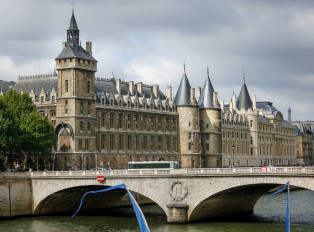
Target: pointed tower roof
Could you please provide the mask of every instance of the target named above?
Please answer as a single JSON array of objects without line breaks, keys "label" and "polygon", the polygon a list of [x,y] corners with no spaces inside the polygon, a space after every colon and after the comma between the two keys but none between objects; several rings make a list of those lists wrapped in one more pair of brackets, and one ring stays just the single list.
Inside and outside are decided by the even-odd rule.
[{"label": "pointed tower roof", "polygon": [[213,99],[214,89],[210,80],[209,74],[209,70],[207,67],[207,77],[204,84],[201,94],[199,98],[199,105],[200,109],[204,109],[215,108]]},{"label": "pointed tower roof", "polygon": [[70,20],[70,24],[68,30],[68,31],[73,30],[78,31],[79,29],[77,25],[76,20],[74,14],[74,10],[72,10],[72,16]]},{"label": "pointed tower roof", "polygon": [[182,77],[181,82],[177,91],[176,95],[174,99],[176,106],[191,106],[192,104],[190,97],[190,92],[191,86],[187,77],[185,70],[185,64],[184,66],[184,72]]},{"label": "pointed tower roof", "polygon": [[62,52],[60,53],[56,59],[57,60],[59,59],[76,58],[84,59],[94,61],[98,61],[93,58],[91,54],[81,47],[79,43],[79,31],[74,14],[74,11],[72,11],[72,16],[71,18],[69,27],[67,31],[67,40],[66,45]]},{"label": "pointed tower roof", "polygon": [[243,109],[248,110],[250,107],[252,110],[252,102],[246,85],[245,82],[244,82],[241,89],[238,99],[238,103],[237,105],[239,110]]}]

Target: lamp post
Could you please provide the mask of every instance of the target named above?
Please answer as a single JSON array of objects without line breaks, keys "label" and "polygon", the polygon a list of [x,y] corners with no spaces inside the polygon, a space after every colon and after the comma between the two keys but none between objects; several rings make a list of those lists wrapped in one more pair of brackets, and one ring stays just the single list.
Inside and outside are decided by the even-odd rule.
[{"label": "lamp post", "polygon": [[233,168],[234,166],[234,153],[235,145],[233,143],[232,147],[233,161]]}]

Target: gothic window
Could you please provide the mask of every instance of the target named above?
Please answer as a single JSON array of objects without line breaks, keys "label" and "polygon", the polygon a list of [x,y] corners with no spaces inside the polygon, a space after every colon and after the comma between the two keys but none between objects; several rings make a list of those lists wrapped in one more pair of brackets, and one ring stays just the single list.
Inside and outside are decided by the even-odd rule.
[{"label": "gothic window", "polygon": [[209,151],[209,143],[206,143],[206,151]]},{"label": "gothic window", "polygon": [[79,139],[79,150],[82,150],[82,139]]},{"label": "gothic window", "polygon": [[90,131],[91,130],[91,126],[90,122],[87,122],[87,131]]},{"label": "gothic window", "polygon": [[83,114],[83,101],[81,99],[80,104],[80,114]]},{"label": "gothic window", "polygon": [[80,121],[80,131],[83,131],[83,121]]},{"label": "gothic window", "polygon": [[174,137],[173,140],[173,151],[176,151],[177,150],[177,146],[176,137]]},{"label": "gothic window", "polygon": [[151,136],[150,149],[152,152],[154,148],[154,136]]},{"label": "gothic window", "polygon": [[166,151],[167,151],[171,150],[169,149],[170,147],[170,138],[168,137],[166,137]]},{"label": "gothic window", "polygon": [[118,126],[121,130],[122,126],[122,116],[121,112],[118,116]]},{"label": "gothic window", "polygon": [[65,80],[65,91],[67,94],[68,90],[68,80]]},{"label": "gothic window", "polygon": [[158,136],[158,150],[161,151],[162,149],[162,137],[160,136]]},{"label": "gothic window", "polygon": [[143,140],[142,149],[145,150],[147,149],[147,136],[143,136]]},{"label": "gothic window", "polygon": [[134,147],[135,145],[134,149],[136,152],[139,148],[139,136],[136,135],[135,138],[135,140]]}]

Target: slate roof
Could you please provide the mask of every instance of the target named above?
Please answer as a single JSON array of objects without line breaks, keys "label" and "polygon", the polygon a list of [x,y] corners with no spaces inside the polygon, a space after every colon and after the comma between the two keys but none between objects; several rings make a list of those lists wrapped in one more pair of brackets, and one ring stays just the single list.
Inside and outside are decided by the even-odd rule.
[{"label": "slate roof", "polygon": [[192,106],[192,103],[190,97],[190,92],[191,86],[188,79],[185,71],[184,71],[180,84],[175,97],[174,100],[176,106]]},{"label": "slate roof", "polygon": [[0,93],[3,92],[1,93],[6,93],[10,88],[10,86],[14,86],[15,84],[16,83],[12,81],[8,81],[0,80]]},{"label": "slate roof", "polygon": [[[213,97],[214,91],[214,89],[210,80],[209,73],[207,73],[207,77],[204,84],[201,94],[199,98],[199,100],[198,104],[200,109],[208,109],[215,108],[214,103]],[[217,101],[218,103],[218,100]]]},{"label": "slate roof", "polygon": [[66,46],[59,55],[54,59],[58,60],[61,59],[74,58],[78,58],[93,61],[98,61],[89,54],[85,49],[80,46],[76,47],[77,46],[73,46],[73,47],[67,44]]},{"label": "slate roof", "polygon": [[77,25],[76,20],[74,15],[74,11],[73,10],[72,15],[70,21],[70,22],[68,30],[77,30],[78,32],[79,29]]},{"label": "slate roof", "polygon": [[272,115],[276,116],[276,115],[279,111],[274,107],[272,102],[256,102],[256,107],[257,109],[261,109],[263,110],[263,114],[268,115]]},{"label": "slate roof", "polygon": [[237,104],[237,106],[239,110],[243,109],[248,110],[250,107],[252,110],[252,103],[247,87],[245,83],[243,83],[238,99]]},{"label": "slate roof", "polygon": [[46,99],[50,101],[50,93],[54,87],[55,91],[57,91],[58,87],[58,80],[57,76],[52,76],[54,77],[37,77],[26,79],[19,79],[12,89],[17,90],[15,91],[19,92],[23,91],[25,93],[29,93],[33,90],[35,94],[35,100],[38,100],[40,92],[43,90],[46,92]]}]

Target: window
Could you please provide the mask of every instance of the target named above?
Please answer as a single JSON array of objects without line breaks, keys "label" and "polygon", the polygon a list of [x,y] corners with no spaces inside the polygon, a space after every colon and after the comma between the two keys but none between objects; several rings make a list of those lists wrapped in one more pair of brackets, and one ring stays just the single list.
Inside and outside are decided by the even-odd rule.
[{"label": "window", "polygon": [[53,103],[55,103],[55,96],[53,94],[51,101]]},{"label": "window", "polygon": [[253,148],[251,148],[251,155],[253,155]]},{"label": "window", "polygon": [[130,150],[131,148],[131,137],[129,134],[127,137],[127,149]]},{"label": "window", "polygon": [[209,143],[206,143],[206,151],[209,151]]},{"label": "window", "polygon": [[206,124],[206,129],[208,129],[209,128],[209,124]]},{"label": "window", "polygon": [[192,148],[192,143],[188,143],[188,150],[190,151]]},{"label": "window", "polygon": [[106,135],[105,134],[101,134],[101,149],[105,149]]},{"label": "window", "polygon": [[135,138],[134,146],[134,150],[137,151],[139,148],[139,136],[136,135]]},{"label": "window", "polygon": [[251,135],[250,140],[250,144],[253,144],[253,139]]},{"label": "window", "polygon": [[250,127],[254,126],[253,125],[253,120],[250,120]]},{"label": "window", "polygon": [[83,131],[83,121],[80,121],[80,131]]},{"label": "window", "polygon": [[41,111],[39,112],[42,117],[45,117],[45,112],[43,111]]},{"label": "window", "polygon": [[90,92],[90,81],[87,81],[87,94],[91,93]]},{"label": "window", "polygon": [[177,149],[177,144],[176,137],[174,137],[173,140],[173,151],[176,151]]},{"label": "window", "polygon": [[41,103],[44,103],[44,96],[41,96]]},{"label": "window", "polygon": [[114,148],[114,134],[111,134],[110,137],[110,150],[113,150]]},{"label": "window", "polygon": [[206,140],[209,140],[209,134],[206,134]]},{"label": "window", "polygon": [[143,145],[142,143],[142,149],[145,150],[147,149],[147,136],[143,136],[143,142],[142,140]]},{"label": "window", "polygon": [[110,113],[110,128],[113,128],[114,122],[114,114],[112,113]]},{"label": "window", "polygon": [[119,149],[122,150],[123,148],[123,135],[119,135]]},{"label": "window", "polygon": [[79,150],[82,150],[82,139],[79,139]]},{"label": "window", "polygon": [[65,80],[65,91],[67,94],[68,90],[68,80]]},{"label": "window", "polygon": [[188,133],[188,139],[191,139],[191,133]]},{"label": "window", "polygon": [[89,150],[89,140],[87,138],[85,141],[85,150]]},{"label": "window", "polygon": [[188,126],[191,127],[191,122],[188,122]]},{"label": "window", "polygon": [[91,127],[90,122],[87,122],[87,131],[90,131],[91,129]]}]

